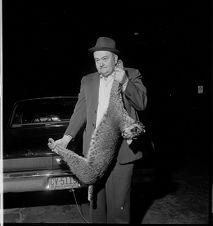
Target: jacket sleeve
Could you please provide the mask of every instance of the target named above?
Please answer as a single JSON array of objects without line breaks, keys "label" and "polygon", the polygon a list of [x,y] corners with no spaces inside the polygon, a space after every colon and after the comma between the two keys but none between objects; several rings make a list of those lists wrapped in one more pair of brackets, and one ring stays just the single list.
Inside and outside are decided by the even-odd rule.
[{"label": "jacket sleeve", "polygon": [[75,107],[72,115],[70,119],[69,124],[65,132],[65,135],[70,135],[73,139],[84,125],[85,125],[86,121],[86,101],[84,89],[84,83],[85,77],[83,77],[81,81],[80,91],[78,96],[78,100]]},{"label": "jacket sleeve", "polygon": [[128,79],[129,79],[127,86],[124,92],[124,94],[127,100],[128,100],[132,107],[139,111],[141,111],[145,109],[147,105],[147,90],[143,83],[142,82],[142,77],[139,71],[140,70],[135,69],[131,71],[126,71]]}]

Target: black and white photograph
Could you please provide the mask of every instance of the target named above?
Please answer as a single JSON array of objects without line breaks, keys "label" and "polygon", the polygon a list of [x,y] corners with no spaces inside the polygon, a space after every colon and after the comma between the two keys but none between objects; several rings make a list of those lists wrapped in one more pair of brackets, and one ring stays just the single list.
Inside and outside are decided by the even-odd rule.
[{"label": "black and white photograph", "polygon": [[211,224],[213,213],[212,189],[211,92],[211,25],[211,1],[117,1],[28,1],[21,0],[17,1],[2,0],[2,38],[1,58],[2,136],[1,158],[2,164],[2,224],[52,224],[57,225],[88,224]]}]

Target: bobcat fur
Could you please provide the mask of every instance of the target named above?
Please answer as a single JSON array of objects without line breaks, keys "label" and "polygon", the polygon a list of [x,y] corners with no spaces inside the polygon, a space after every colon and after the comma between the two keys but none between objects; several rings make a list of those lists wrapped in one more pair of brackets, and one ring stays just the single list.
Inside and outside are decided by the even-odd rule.
[{"label": "bobcat fur", "polygon": [[58,145],[52,150],[64,158],[63,159],[68,165],[71,171],[79,180],[85,184],[90,185],[94,184],[97,180],[101,179],[106,172],[113,160],[116,154],[118,141],[121,136],[125,139],[133,139],[143,132],[145,132],[143,124],[140,122],[136,121],[130,117],[124,107],[121,95],[121,89],[120,85],[118,81],[114,80],[112,86],[110,94],[109,104],[107,109],[101,121],[97,127],[94,131],[92,135],[87,155],[83,157],[70,150]]}]

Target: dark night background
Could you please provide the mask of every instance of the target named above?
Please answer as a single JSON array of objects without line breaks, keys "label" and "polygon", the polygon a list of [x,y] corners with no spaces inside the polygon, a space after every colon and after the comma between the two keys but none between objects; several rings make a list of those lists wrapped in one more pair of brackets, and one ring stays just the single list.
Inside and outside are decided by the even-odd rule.
[{"label": "dark night background", "polygon": [[[87,50],[94,45],[98,36],[108,36],[115,39],[125,66],[138,68],[143,76],[143,81],[148,90],[148,106],[144,114],[153,137],[156,146],[164,144],[169,140],[174,149],[181,151],[181,145],[186,145],[189,151],[196,151],[189,145],[195,142],[198,151],[208,153],[210,118],[210,63],[209,54],[210,50],[209,43],[210,11],[211,7],[208,1],[140,1],[136,2],[132,1],[124,2],[116,5],[100,2],[96,5],[86,4],[81,0],[77,4],[71,1],[15,1],[3,0],[3,121],[5,126],[14,102],[20,99],[36,97],[62,95],[78,95],[82,76],[95,70],[93,59]],[[198,94],[198,84],[205,88],[203,94]]]}]

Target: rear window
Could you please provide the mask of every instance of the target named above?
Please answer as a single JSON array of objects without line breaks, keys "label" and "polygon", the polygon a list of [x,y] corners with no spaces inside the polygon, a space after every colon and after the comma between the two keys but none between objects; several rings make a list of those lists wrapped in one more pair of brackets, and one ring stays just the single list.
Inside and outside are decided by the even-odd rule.
[{"label": "rear window", "polygon": [[10,125],[13,127],[18,127],[24,125],[32,125],[36,124],[65,122],[69,120],[73,112],[77,99],[67,98],[63,99],[40,99],[24,101],[20,102],[15,105]]}]

